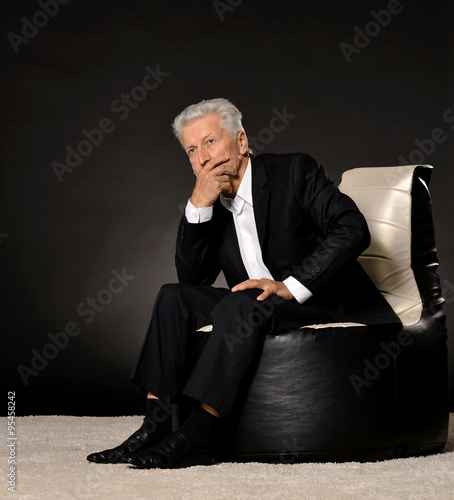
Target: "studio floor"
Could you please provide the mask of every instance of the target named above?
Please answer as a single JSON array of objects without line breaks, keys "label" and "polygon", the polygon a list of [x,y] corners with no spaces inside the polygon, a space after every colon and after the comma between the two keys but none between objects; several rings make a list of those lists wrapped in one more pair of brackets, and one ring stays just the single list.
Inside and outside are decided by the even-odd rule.
[{"label": "studio floor", "polygon": [[[6,479],[0,497],[15,499],[159,499],[328,499],[454,499],[454,414],[451,414],[448,443],[442,452],[434,455],[372,463],[312,463],[298,464],[222,463],[207,467],[196,467],[174,470],[138,470],[124,464],[104,465],[89,463],[85,458],[87,454],[117,445],[141,424],[142,417],[92,417],[46,416],[20,417],[16,418],[15,465],[15,492],[9,491]],[[2,462],[3,478],[7,477],[9,449],[4,447],[7,455]],[[2,418],[2,427],[7,430],[7,418]]]}]

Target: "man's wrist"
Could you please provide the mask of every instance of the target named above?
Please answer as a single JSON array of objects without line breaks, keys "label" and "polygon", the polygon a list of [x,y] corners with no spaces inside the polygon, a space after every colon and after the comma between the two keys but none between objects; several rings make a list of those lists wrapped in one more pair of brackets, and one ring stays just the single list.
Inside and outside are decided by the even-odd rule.
[{"label": "man's wrist", "polygon": [[287,287],[296,300],[301,304],[308,300],[312,296],[312,292],[295,278],[291,276],[286,279],[283,282]]},{"label": "man's wrist", "polygon": [[208,201],[202,197],[196,196],[198,195],[193,193],[195,192],[193,192],[190,198],[190,200],[192,204],[195,208],[207,208],[211,206],[212,206],[213,202]]}]

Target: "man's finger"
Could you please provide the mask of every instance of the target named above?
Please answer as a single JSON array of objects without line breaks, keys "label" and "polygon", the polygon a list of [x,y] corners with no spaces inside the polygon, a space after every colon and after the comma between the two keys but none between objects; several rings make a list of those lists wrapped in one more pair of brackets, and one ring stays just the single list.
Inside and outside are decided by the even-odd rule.
[{"label": "man's finger", "polygon": [[217,181],[230,182],[230,179],[228,175],[224,173],[220,174],[219,174],[216,179]]},{"label": "man's finger", "polygon": [[257,297],[258,302],[259,301],[262,301],[266,299],[271,295],[272,295],[272,291],[271,293],[267,288],[267,290],[263,290],[265,291]]},{"label": "man's finger", "polygon": [[236,285],[232,288],[232,292],[239,291],[237,290],[242,290],[250,288],[255,288],[255,287],[250,285],[250,284],[252,280],[247,280],[245,281],[240,283]]},{"label": "man's finger", "polygon": [[213,170],[221,166],[225,163],[229,161],[230,159],[229,157],[225,155],[226,156],[218,157],[214,158],[207,162],[205,166],[201,168],[205,170]]},{"label": "man's finger", "polygon": [[227,166],[224,164],[219,164],[214,170],[218,176],[224,175],[228,175],[228,176],[232,175],[236,175],[236,171],[234,167],[235,166]]},{"label": "man's finger", "polygon": [[261,280],[255,280],[249,279],[242,282],[233,287],[231,291],[234,292],[239,290],[252,289],[260,289],[264,290],[263,284],[261,287]]}]

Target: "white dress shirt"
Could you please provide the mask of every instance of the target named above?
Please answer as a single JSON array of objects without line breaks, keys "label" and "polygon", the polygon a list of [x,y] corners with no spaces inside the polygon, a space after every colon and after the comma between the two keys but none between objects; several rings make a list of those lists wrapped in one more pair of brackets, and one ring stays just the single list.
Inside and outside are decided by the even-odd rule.
[{"label": "white dress shirt", "polygon": [[[265,278],[275,280],[264,263],[258,237],[253,209],[252,188],[252,175],[251,160],[249,159],[245,173],[235,198],[231,199],[220,195],[220,200],[224,207],[232,212],[235,227],[242,260],[250,280]],[[211,220],[213,211],[213,207],[207,207],[197,208],[188,200],[185,212],[186,217],[189,223],[202,223]],[[303,303],[313,294],[294,277],[291,276],[284,280],[284,283],[298,302]]]}]

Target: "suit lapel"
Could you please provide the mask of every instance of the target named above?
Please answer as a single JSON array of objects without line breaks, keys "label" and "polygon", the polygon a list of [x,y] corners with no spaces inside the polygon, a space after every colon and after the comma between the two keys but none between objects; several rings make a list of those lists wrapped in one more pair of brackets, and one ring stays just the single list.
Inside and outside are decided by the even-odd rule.
[{"label": "suit lapel", "polygon": [[254,214],[260,245],[262,250],[266,234],[269,206],[269,201],[270,193],[266,186],[268,179],[264,164],[259,160],[252,156],[252,193]]}]

